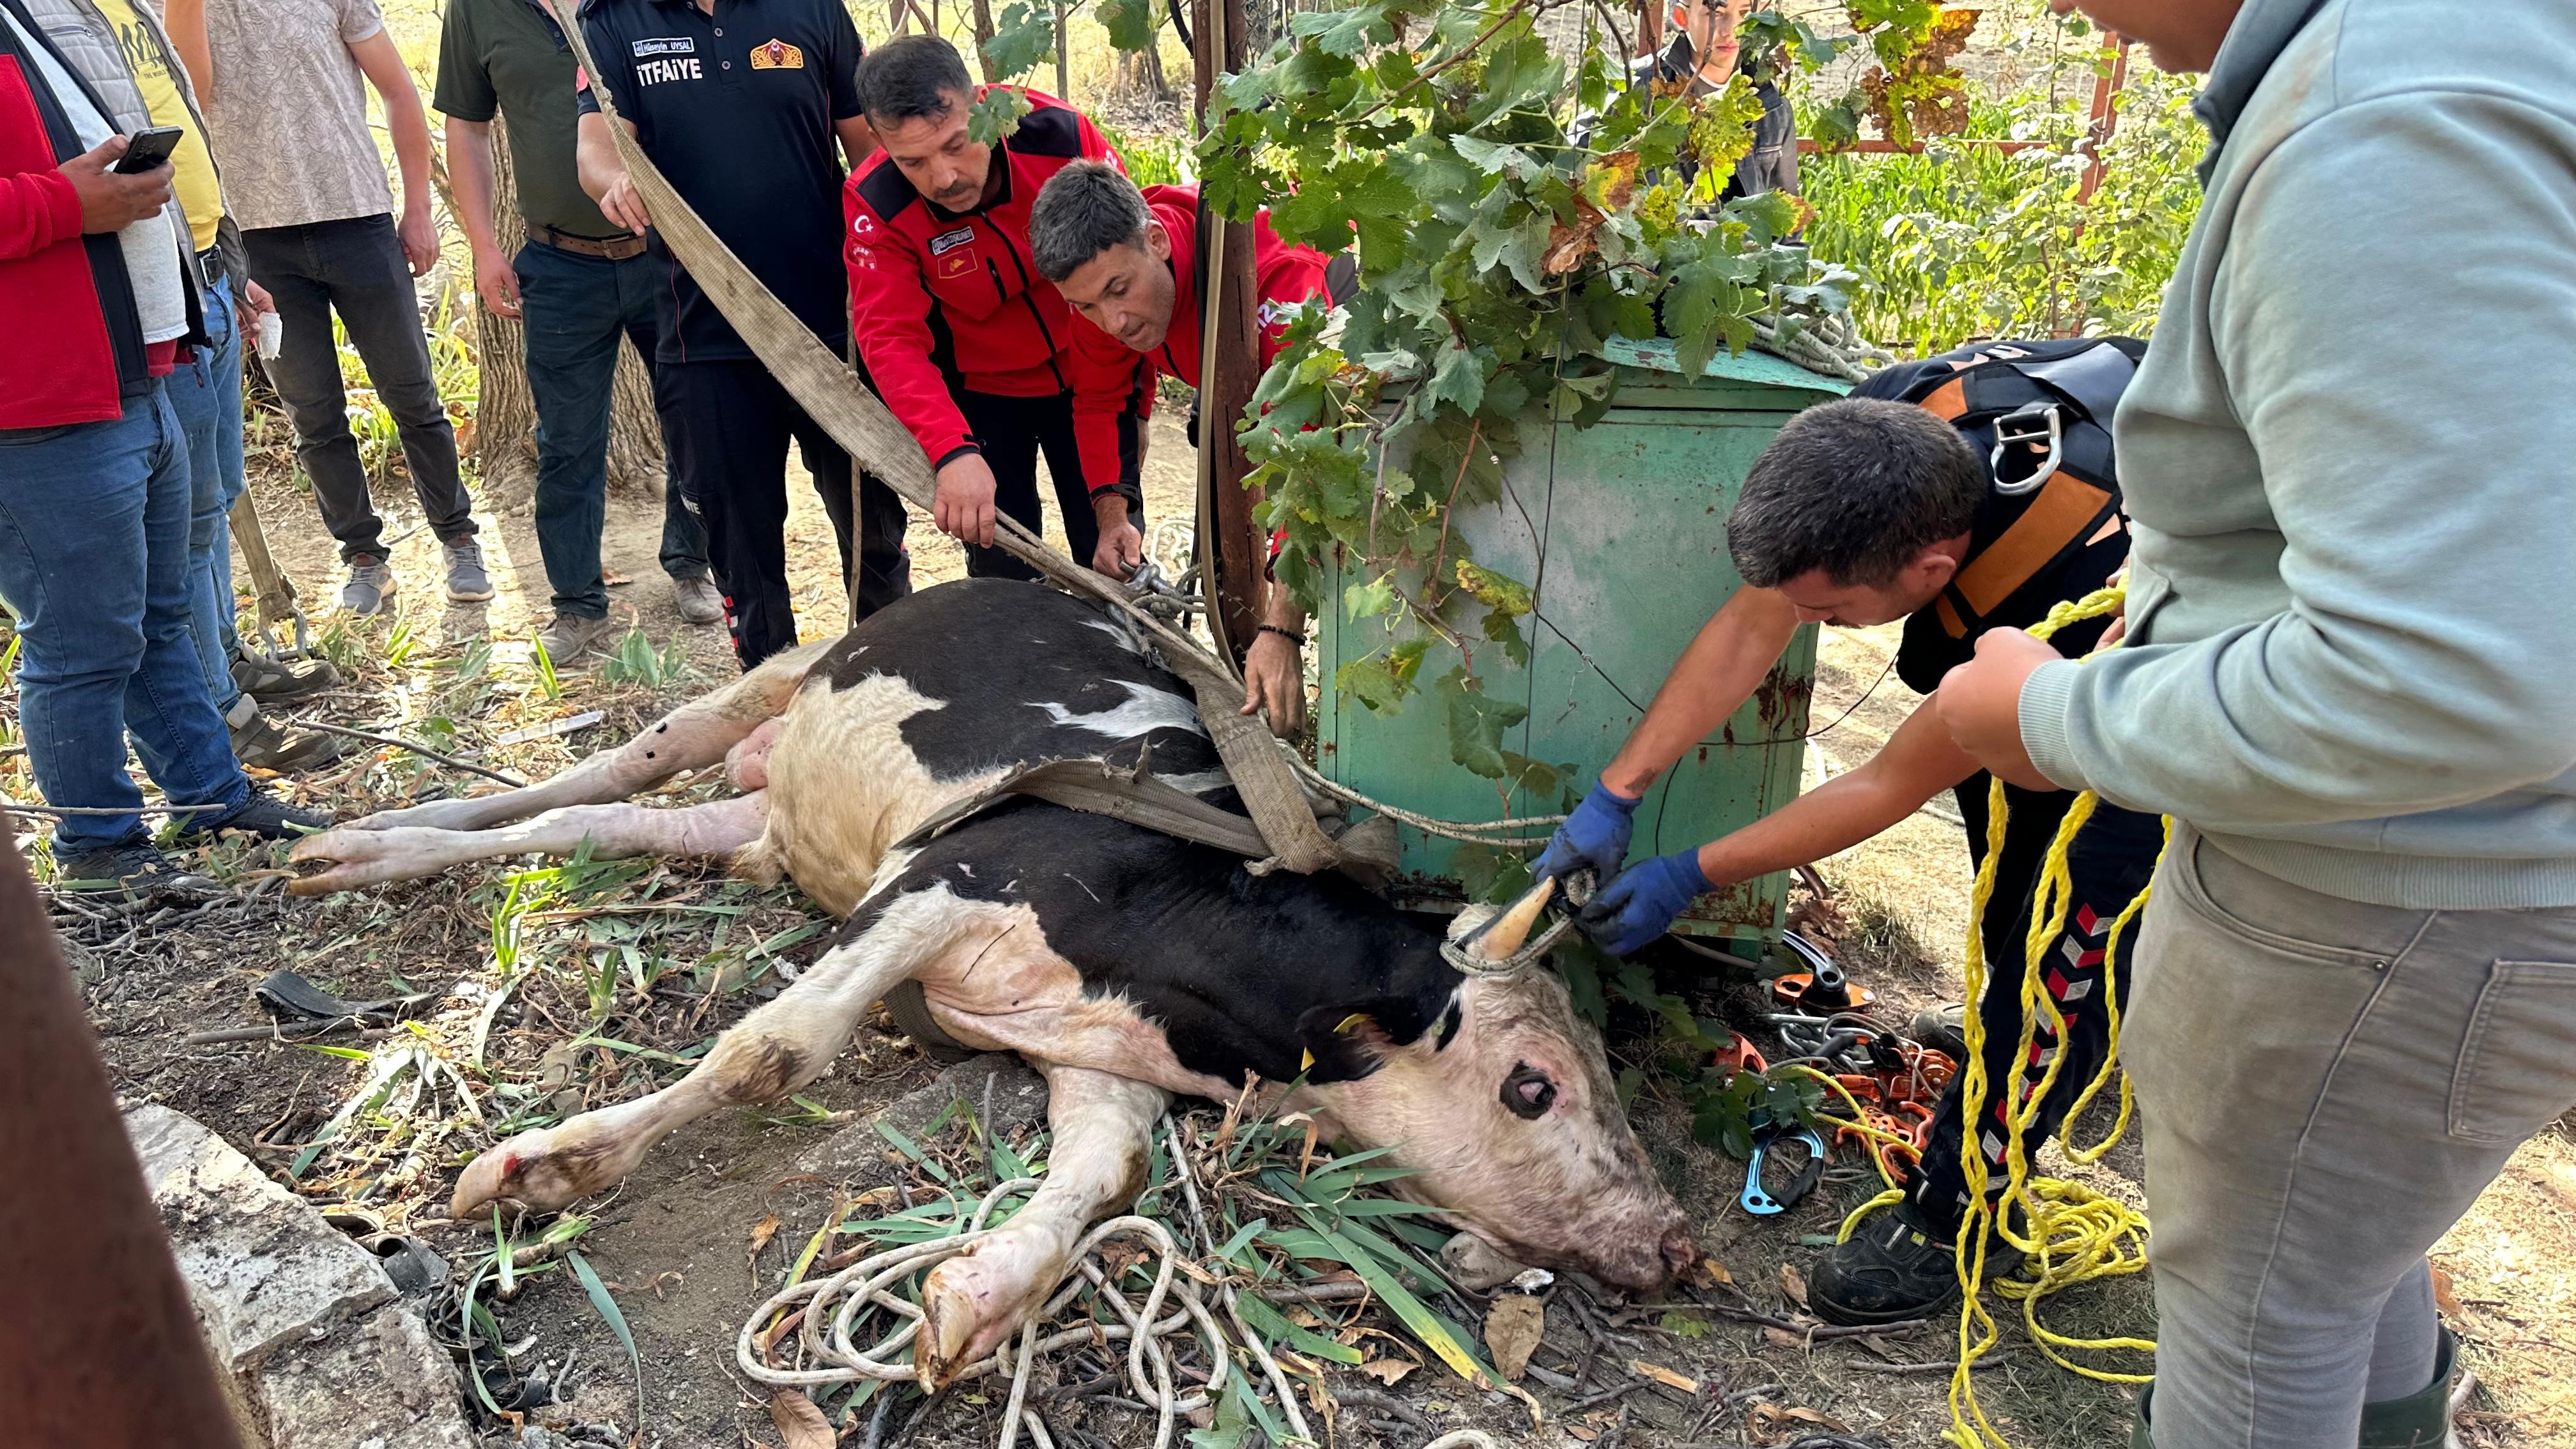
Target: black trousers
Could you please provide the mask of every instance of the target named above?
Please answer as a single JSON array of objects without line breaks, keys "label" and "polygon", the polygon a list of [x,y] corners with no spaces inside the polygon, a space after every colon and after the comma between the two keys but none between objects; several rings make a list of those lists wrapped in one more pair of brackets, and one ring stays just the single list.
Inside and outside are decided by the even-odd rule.
[{"label": "black trousers", "polygon": [[[1036,471],[1043,452],[1072,558],[1088,567],[1098,543],[1098,530],[1081,469],[1069,392],[1037,397],[1008,397],[951,389],[996,481],[996,509],[1036,533],[1044,533]],[[1036,571],[996,546],[967,547],[967,566],[970,577],[1036,579]],[[1133,517],[1141,525],[1141,509]]]},{"label": "black trousers", "polygon": [[414,494],[434,534],[444,543],[465,543],[476,535],[453,428],[438,394],[414,285],[392,215],[377,215],[243,232],[250,276],[272,294],[283,323],[283,350],[265,365],[295,428],[297,459],[311,480],[319,512],[344,562],[361,555],[383,557],[382,522],[369,501],[369,478],[350,424],[331,320],[335,310],[366,367],[377,396],[395,419]]},{"label": "black trousers", "polygon": [[[2105,946],[2112,922],[2150,880],[2162,845],[2162,820],[2102,803],[2070,846],[2068,861],[2074,899],[2065,926],[2048,946],[2042,980],[2066,1019],[2062,1041],[2041,1018],[2022,1075],[2034,1084],[2052,1059],[2063,1059],[2058,1075],[2024,1139],[2030,1153],[2053,1131],[2107,1056],[2109,1014],[2102,983]],[[1978,1137],[1989,1166],[1991,1197],[2004,1187],[2005,1112],[2013,1104],[2000,1086],[2012,1073],[2022,1025],[2020,989],[2027,965],[2027,939],[2041,863],[2074,796],[2067,792],[2031,792],[2007,785],[2006,834],[1992,898],[1980,928],[1990,976],[1981,1000],[1971,1004],[1983,1021],[1987,1090]],[[1955,1080],[1937,1106],[1926,1151],[1905,1184],[1920,1221],[1945,1233],[1955,1231],[1969,1204],[1962,1158],[1961,1082]],[[1990,776],[1981,773],[1955,791],[1975,861],[1985,857]],[[2114,990],[2125,1008],[2139,927],[2136,921],[2123,933]]]},{"label": "black trousers", "polygon": [[798,642],[787,576],[784,529],[789,507],[785,483],[786,446],[794,438],[835,531],[845,592],[855,563],[858,579],[852,623],[910,592],[909,557],[903,545],[907,519],[899,496],[874,476],[861,476],[854,527],[850,455],[793,401],[759,362],[747,359],[659,364],[653,379],[665,423],[672,470],[692,511],[705,529],[712,572],[724,592],[728,622],[739,663],[744,671]]}]

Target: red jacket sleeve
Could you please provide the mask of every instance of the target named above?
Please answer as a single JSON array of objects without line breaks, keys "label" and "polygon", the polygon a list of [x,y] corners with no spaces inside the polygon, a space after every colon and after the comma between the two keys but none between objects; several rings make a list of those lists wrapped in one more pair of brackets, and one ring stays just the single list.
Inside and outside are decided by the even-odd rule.
[{"label": "red jacket sleeve", "polygon": [[1074,424],[1083,477],[1089,493],[1096,496],[1126,481],[1127,438],[1150,412],[1152,366],[1145,358],[1102,331],[1077,312],[1072,319],[1073,401]]},{"label": "red jacket sleeve", "polygon": [[81,204],[70,180],[58,171],[29,171],[0,178],[0,260],[16,260],[36,254],[57,242],[81,235]]},{"label": "red jacket sleeve", "polygon": [[1307,300],[1326,294],[1326,258],[1308,247],[1280,247],[1262,259],[1255,280],[1258,312],[1256,320],[1261,368],[1266,370],[1283,349],[1291,317]]},{"label": "red jacket sleeve", "polygon": [[896,418],[914,435],[935,469],[959,454],[979,450],[932,357],[933,339],[929,321],[933,300],[922,282],[923,260],[910,240],[867,212],[856,191],[845,187],[845,256],[851,301],[853,338],[873,388]]}]

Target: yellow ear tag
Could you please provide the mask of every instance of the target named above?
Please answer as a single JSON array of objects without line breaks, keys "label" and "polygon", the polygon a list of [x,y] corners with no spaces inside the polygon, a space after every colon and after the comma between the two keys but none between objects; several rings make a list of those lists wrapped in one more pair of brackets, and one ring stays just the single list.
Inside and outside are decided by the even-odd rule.
[{"label": "yellow ear tag", "polygon": [[1301,1071],[1310,1070],[1315,1063],[1315,1059],[1310,1049],[1303,1053]]},{"label": "yellow ear tag", "polygon": [[1355,1025],[1367,1022],[1371,1019],[1364,1013],[1353,1013],[1342,1020],[1335,1028],[1336,1035],[1348,1031]]}]

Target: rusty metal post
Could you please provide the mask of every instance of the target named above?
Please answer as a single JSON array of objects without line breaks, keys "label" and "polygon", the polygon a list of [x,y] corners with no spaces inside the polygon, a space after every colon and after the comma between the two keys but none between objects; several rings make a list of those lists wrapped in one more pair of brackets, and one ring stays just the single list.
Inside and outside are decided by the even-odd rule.
[{"label": "rusty metal post", "polygon": [[112,1449],[149,1444],[164,1449],[239,1449],[232,1418],[130,1143],[68,971],[18,852],[0,862],[0,1179],[9,1185],[0,1194],[0,1402],[7,1419],[0,1441],[60,1449]]}]

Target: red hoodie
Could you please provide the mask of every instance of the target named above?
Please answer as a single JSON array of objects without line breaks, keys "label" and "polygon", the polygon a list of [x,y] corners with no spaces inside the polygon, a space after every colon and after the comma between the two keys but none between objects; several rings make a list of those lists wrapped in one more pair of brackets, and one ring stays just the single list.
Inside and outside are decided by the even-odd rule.
[{"label": "red hoodie", "polygon": [[[99,249],[85,245],[80,201],[69,180],[57,169],[62,156],[81,152],[52,97],[37,85],[19,55],[0,52],[0,429],[34,428],[114,419],[121,415],[120,383],[143,375],[141,347],[113,235]],[[112,335],[105,284],[123,306],[125,328]]]},{"label": "red hoodie", "polygon": [[977,446],[949,389],[1012,397],[1048,396],[1072,389],[1072,313],[1053,285],[1039,277],[1030,259],[1028,213],[1042,185],[1074,159],[1119,161],[1094,125],[1073,108],[1034,90],[1021,90],[1032,109],[997,150],[1005,181],[997,200],[972,212],[950,216],[923,199],[882,149],[852,174],[845,188],[846,247],[854,339],[871,381],[888,407],[916,437],[935,467]]},{"label": "red hoodie", "polygon": [[[1132,405],[1138,418],[1150,415],[1157,376],[1170,374],[1195,389],[1201,378],[1200,329],[1204,312],[1198,289],[1196,228],[1198,187],[1173,185],[1142,188],[1150,212],[1166,229],[1172,248],[1169,264],[1175,283],[1173,319],[1161,345],[1141,355],[1074,312],[1072,328],[1078,368],[1075,384],[1075,426],[1087,490],[1096,495],[1119,484],[1123,466],[1118,420]],[[1289,318],[1307,299],[1326,294],[1328,257],[1312,248],[1287,244],[1273,233],[1265,210],[1256,217],[1254,237],[1255,275],[1261,366],[1266,368],[1283,349]]]}]

